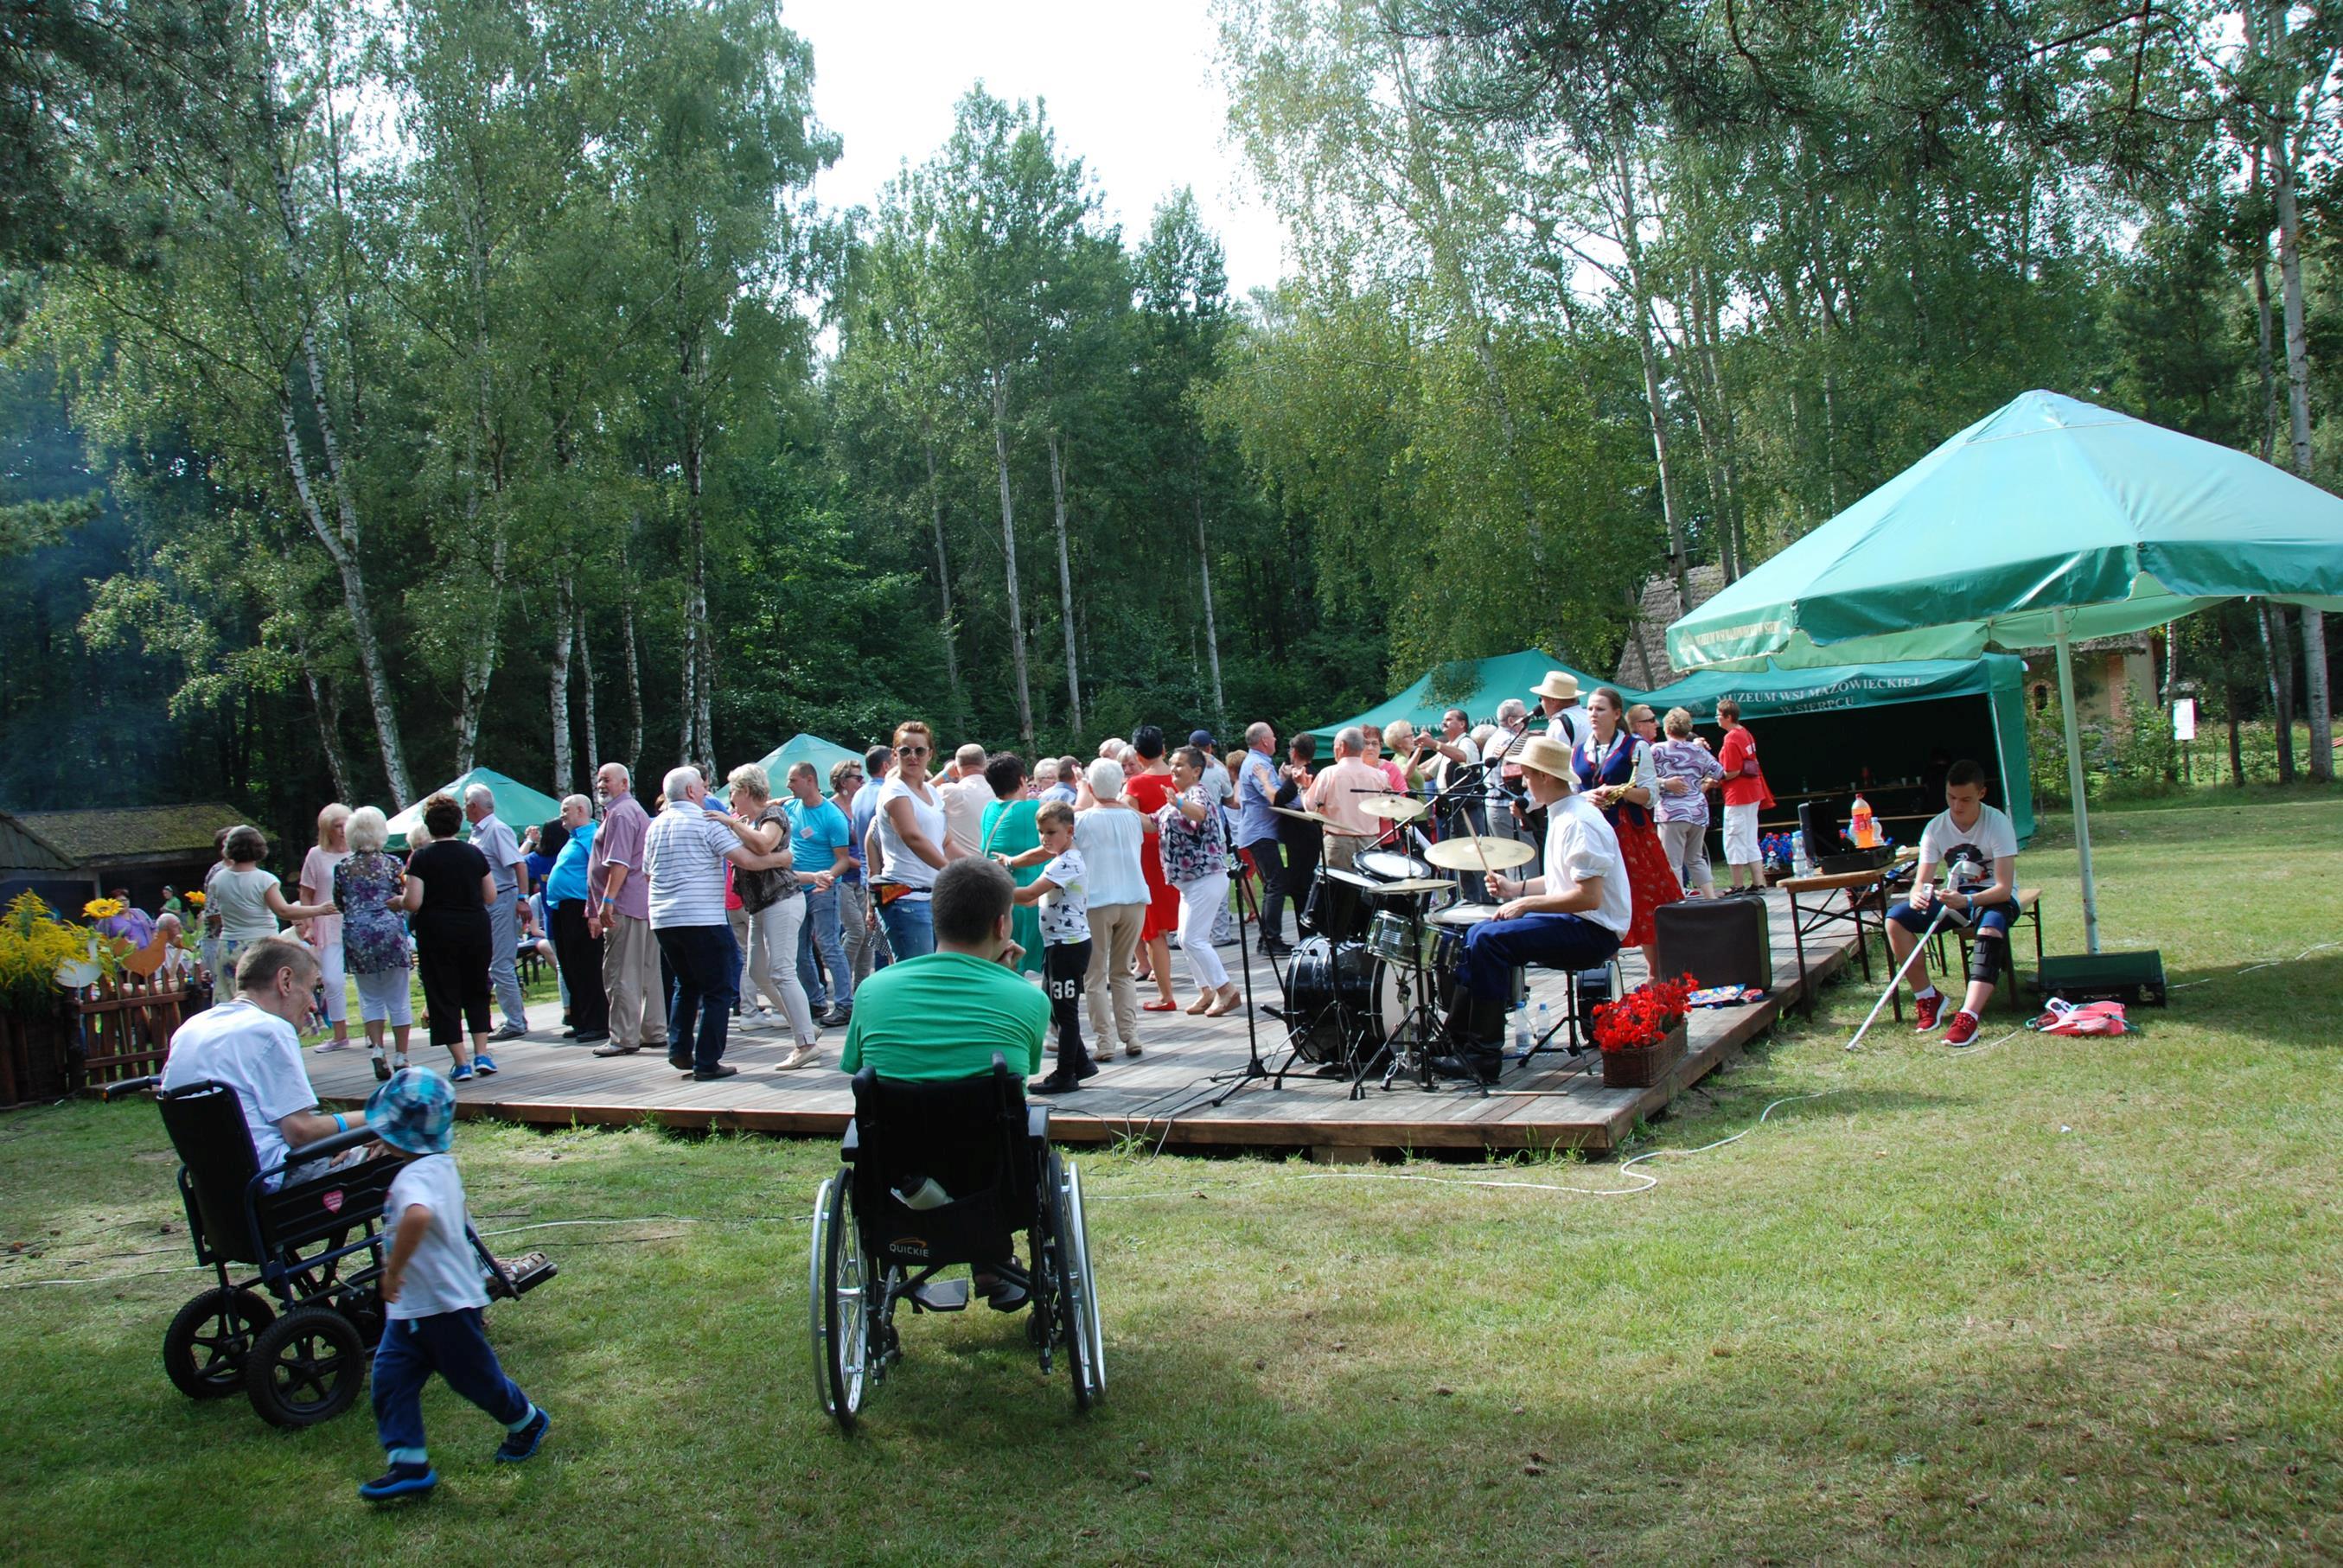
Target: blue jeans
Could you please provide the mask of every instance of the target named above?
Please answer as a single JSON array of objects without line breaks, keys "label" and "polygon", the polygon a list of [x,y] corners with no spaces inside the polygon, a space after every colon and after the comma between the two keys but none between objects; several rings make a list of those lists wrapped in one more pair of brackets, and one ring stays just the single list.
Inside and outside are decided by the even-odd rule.
[{"label": "blue jeans", "polygon": [[931,910],[929,899],[906,895],[899,898],[880,908],[880,918],[893,960],[899,961],[930,953],[936,950]]},{"label": "blue jeans", "polygon": [[728,925],[663,927],[653,933],[676,978],[669,1018],[669,1051],[671,1063],[689,1059],[695,1071],[711,1071],[722,1060],[741,959]]},{"label": "blue jeans", "polygon": [[417,1318],[390,1320],[377,1346],[372,1366],[372,1399],[380,1442],[393,1462],[427,1462],[420,1396],[431,1374],[436,1371],[454,1391],[511,1431],[527,1423],[533,1407],[529,1400],[503,1371],[482,1330],[483,1312],[473,1308]]},{"label": "blue jeans", "polygon": [[[1972,936],[1988,929],[2005,941],[2017,912],[2015,903],[1986,905],[1968,915],[1968,929]],[[1905,900],[1892,906],[1885,918],[1916,936],[1926,932],[1936,910],[1920,911]],[[1955,910],[1948,912],[1940,929],[1948,931],[1957,931],[1962,929],[1964,911]]]},{"label": "blue jeans", "polygon": [[1620,934],[1580,915],[1564,913],[1524,914],[1510,920],[1489,920],[1469,928],[1457,971],[1458,982],[1475,999],[1503,1001],[1511,997],[1511,970],[1532,964],[1572,971],[1586,970],[1606,962],[1619,950]]},{"label": "blue jeans", "polygon": [[[824,892],[808,889],[806,920],[800,930],[797,962],[799,980],[817,1011],[828,1007],[843,1009],[850,1006],[853,982],[845,953],[840,915],[840,889],[835,885]],[[825,965],[830,978],[825,985],[823,976]]]}]

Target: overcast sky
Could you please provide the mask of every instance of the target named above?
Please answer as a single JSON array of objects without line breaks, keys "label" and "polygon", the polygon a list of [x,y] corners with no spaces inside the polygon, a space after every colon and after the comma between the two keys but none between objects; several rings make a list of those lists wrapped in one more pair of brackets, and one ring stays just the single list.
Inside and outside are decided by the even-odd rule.
[{"label": "overcast sky", "polygon": [[1080,156],[1101,190],[1108,216],[1122,225],[1127,246],[1142,239],[1157,203],[1183,184],[1192,187],[1205,221],[1225,246],[1232,297],[1276,282],[1280,270],[1282,231],[1244,176],[1242,156],[1224,142],[1225,96],[1212,72],[1213,29],[1204,0],[785,0],[782,19],[813,46],[816,113],[844,139],[844,156],[815,186],[817,196],[834,206],[870,206],[904,162],[923,163],[948,139],[955,102],[980,79],[997,98],[1045,100],[1061,156]]}]

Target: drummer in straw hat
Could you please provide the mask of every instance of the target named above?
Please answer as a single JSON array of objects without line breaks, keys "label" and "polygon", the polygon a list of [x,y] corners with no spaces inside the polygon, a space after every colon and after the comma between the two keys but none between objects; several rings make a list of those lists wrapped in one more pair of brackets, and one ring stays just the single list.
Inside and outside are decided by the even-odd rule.
[{"label": "drummer in straw hat", "polygon": [[1492,873],[1488,884],[1501,902],[1491,918],[1468,930],[1446,1016],[1453,1054],[1433,1063],[1443,1072],[1493,1081],[1497,1073],[1513,970],[1531,964],[1577,971],[1604,963],[1616,953],[1633,917],[1630,885],[1614,832],[1597,808],[1576,795],[1570,750],[1552,737],[1533,736],[1518,750],[1532,803],[1547,810],[1548,826],[1539,874],[1518,881]]}]

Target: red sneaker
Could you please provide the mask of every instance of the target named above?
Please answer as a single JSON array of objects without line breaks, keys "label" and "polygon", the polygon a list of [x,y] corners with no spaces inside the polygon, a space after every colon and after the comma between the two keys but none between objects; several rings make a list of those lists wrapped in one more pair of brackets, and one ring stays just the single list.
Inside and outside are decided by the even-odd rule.
[{"label": "red sneaker", "polygon": [[1937,1028],[1942,1010],[1946,1000],[1945,994],[1940,990],[1927,996],[1915,999],[1916,1033],[1930,1033]]},{"label": "red sneaker", "polygon": [[1980,1021],[1977,1015],[1963,1009],[1956,1013],[1946,1031],[1946,1043],[1951,1047],[1962,1047],[1973,1041],[1978,1031]]}]

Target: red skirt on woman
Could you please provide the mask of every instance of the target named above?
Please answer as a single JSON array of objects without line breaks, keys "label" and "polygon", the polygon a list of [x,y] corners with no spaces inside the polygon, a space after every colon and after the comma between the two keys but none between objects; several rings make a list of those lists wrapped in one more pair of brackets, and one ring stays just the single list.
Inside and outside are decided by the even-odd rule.
[{"label": "red skirt on woman", "polygon": [[1654,825],[1648,818],[1639,823],[1625,820],[1624,813],[1613,823],[1631,890],[1632,908],[1631,925],[1621,945],[1637,948],[1655,941],[1655,912],[1658,908],[1682,900],[1685,895]]},{"label": "red skirt on woman", "polygon": [[[1142,870],[1150,896],[1141,940],[1143,943],[1178,930],[1181,901],[1178,890],[1166,881],[1162,869],[1158,834],[1150,833],[1143,839],[1141,853]],[[1125,797],[1151,819],[1163,806],[1177,788],[1169,771],[1161,773],[1144,772],[1126,781]]]}]

